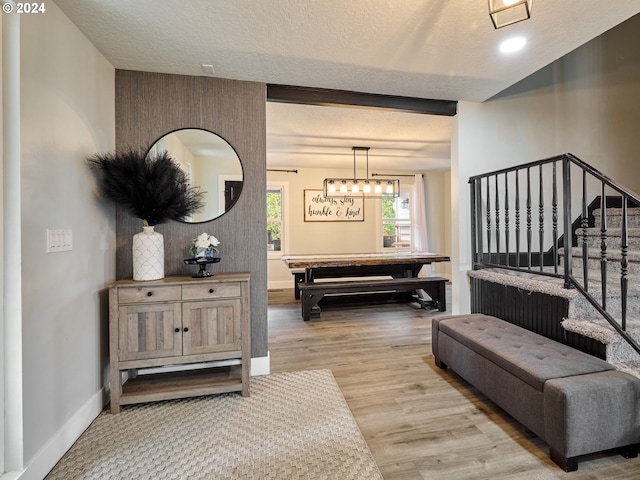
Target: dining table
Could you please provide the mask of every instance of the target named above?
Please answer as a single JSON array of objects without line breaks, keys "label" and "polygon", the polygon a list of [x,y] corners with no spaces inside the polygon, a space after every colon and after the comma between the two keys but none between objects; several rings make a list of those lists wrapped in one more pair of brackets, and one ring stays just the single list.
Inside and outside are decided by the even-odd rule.
[{"label": "dining table", "polygon": [[335,254],[303,254],[285,255],[281,257],[294,276],[295,297],[299,300],[299,283],[311,283],[318,279],[329,278],[339,279],[353,277],[388,276],[395,278],[404,278],[417,277],[423,266],[434,263],[450,261],[450,257],[442,254],[423,252],[396,251],[394,252]]},{"label": "dining table", "polygon": [[414,252],[401,251],[397,252],[338,254],[319,254],[285,255],[281,258],[290,270],[302,269],[306,271],[305,281],[312,282],[315,278],[349,276],[360,275],[385,274],[393,276],[412,277],[417,276],[423,266],[432,263],[450,261],[450,257],[440,254],[425,252]]}]

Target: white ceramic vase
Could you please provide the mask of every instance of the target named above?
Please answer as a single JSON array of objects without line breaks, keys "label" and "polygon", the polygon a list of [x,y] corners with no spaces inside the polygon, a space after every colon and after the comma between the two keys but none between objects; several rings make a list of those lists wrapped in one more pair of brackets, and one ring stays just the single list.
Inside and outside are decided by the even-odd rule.
[{"label": "white ceramic vase", "polygon": [[133,238],[132,255],[133,259],[133,280],[138,281],[142,281],[155,280],[164,278],[164,246],[163,235],[154,231],[154,226],[144,226],[143,231],[134,235]]}]

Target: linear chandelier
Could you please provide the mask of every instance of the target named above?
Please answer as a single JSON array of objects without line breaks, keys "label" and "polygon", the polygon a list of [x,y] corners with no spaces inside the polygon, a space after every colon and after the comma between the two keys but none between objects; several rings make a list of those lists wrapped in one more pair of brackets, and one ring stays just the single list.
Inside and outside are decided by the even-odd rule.
[{"label": "linear chandelier", "polygon": [[495,29],[501,28],[531,18],[531,8],[532,0],[488,0],[489,6],[489,13]]},{"label": "linear chandelier", "polygon": [[[399,179],[369,179],[368,154],[370,147],[360,147],[352,146],[353,154],[354,173],[353,178],[326,178],[323,183],[323,187],[324,195],[329,197],[341,196],[355,196],[368,198],[383,197],[398,197],[400,193],[399,183]],[[366,178],[356,178],[356,151],[365,152],[366,158]]]}]

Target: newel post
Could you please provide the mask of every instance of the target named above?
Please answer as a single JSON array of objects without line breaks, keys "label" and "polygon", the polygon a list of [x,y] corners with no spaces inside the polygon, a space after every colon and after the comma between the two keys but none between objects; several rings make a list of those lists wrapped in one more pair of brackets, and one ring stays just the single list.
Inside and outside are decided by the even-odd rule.
[{"label": "newel post", "polygon": [[471,241],[471,254],[472,270],[476,270],[477,256],[477,214],[476,210],[477,206],[476,201],[476,183],[475,179],[470,179],[469,183],[470,187],[470,199]]},{"label": "newel post", "polygon": [[564,288],[572,288],[571,280],[572,274],[572,233],[571,210],[571,184],[570,159],[566,154],[563,158],[563,209],[564,231]]}]

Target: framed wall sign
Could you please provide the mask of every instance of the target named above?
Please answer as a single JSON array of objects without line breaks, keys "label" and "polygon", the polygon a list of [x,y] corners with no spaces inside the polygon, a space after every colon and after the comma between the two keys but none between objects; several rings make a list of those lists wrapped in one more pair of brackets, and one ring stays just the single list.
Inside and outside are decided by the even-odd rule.
[{"label": "framed wall sign", "polygon": [[321,189],[316,190],[304,189],[304,222],[334,222],[338,221],[347,222],[359,222],[364,221],[364,201],[363,197],[355,197],[351,196],[339,197],[325,197]]}]

